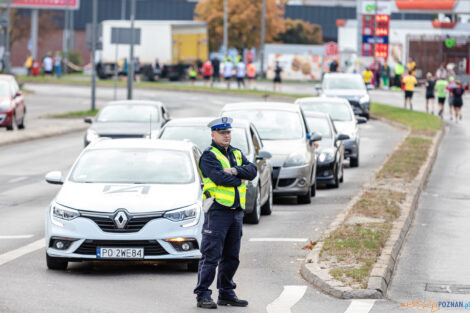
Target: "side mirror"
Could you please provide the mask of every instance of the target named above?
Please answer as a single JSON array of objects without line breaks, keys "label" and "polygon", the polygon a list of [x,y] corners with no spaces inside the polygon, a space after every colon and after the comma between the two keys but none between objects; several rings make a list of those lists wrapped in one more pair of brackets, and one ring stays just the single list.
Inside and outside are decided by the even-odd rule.
[{"label": "side mirror", "polygon": [[371,84],[367,84],[366,86],[367,90],[374,90],[374,86]]},{"label": "side mirror", "polygon": [[272,157],[271,153],[267,151],[261,150],[256,157],[256,160],[268,159]]},{"label": "side mirror", "polygon": [[310,134],[310,139],[309,137],[310,142],[315,142],[320,141],[322,140],[322,136],[319,134],[315,132],[314,132]]},{"label": "side mirror", "polygon": [[23,94],[21,93],[23,92],[19,91],[15,94],[15,98],[20,96]]},{"label": "side mirror", "polygon": [[336,139],[338,141],[346,140],[350,139],[349,135],[341,134],[339,134]]},{"label": "side mirror", "polygon": [[357,120],[357,124],[363,124],[367,123],[367,119],[363,117],[357,117],[356,120]]},{"label": "side mirror", "polygon": [[93,119],[89,117],[86,117],[84,120],[85,124],[86,123],[92,124],[93,123]]},{"label": "side mirror", "polygon": [[62,177],[62,173],[59,171],[54,171],[47,173],[45,177],[46,182],[50,183],[51,184],[56,184],[61,185],[63,184]]}]

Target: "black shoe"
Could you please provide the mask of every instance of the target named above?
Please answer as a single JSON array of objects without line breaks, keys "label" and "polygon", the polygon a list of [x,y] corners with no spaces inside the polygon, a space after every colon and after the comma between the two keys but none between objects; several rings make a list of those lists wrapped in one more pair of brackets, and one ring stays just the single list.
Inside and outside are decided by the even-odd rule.
[{"label": "black shoe", "polygon": [[210,298],[204,298],[197,302],[197,307],[201,308],[212,309],[217,309],[217,304]]},{"label": "black shoe", "polygon": [[232,306],[245,307],[248,305],[248,301],[239,299],[236,297],[228,299],[219,298],[217,302],[218,305],[228,305]]}]

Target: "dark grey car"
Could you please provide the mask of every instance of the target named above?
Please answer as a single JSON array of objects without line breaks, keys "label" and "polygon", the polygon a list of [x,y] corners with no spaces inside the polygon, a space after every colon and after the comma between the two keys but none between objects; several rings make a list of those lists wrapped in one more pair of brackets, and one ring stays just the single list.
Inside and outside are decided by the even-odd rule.
[{"label": "dark grey car", "polygon": [[140,100],[128,100],[124,101],[115,101],[108,104],[101,110],[95,119],[85,118],[85,122],[92,124],[85,134],[84,141],[85,147],[91,142],[101,137],[106,137],[115,139],[120,138],[147,138],[156,137],[162,126],[170,119],[169,114],[165,107],[161,102]]},{"label": "dark grey car", "polygon": [[[247,183],[246,209],[245,216],[245,221],[249,223],[255,224],[259,223],[261,214],[267,215],[271,214],[273,203],[273,189],[271,180],[272,172],[272,167],[269,159],[271,155],[263,149],[263,144],[254,125],[246,120],[236,119],[232,124],[232,146],[240,149],[250,162],[256,164],[258,171],[258,175],[254,180]],[[168,122],[162,129],[159,136],[160,139],[171,140],[188,140],[192,142],[203,151],[211,145],[211,140],[210,129],[206,125],[215,118],[203,117],[198,118],[186,118],[174,119]]]}]

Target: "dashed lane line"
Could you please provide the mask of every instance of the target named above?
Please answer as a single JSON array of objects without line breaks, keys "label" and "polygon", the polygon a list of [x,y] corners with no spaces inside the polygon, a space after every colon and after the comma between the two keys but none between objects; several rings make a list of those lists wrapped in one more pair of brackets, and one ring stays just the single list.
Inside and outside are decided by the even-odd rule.
[{"label": "dashed lane line", "polygon": [[290,313],[292,308],[304,295],[307,289],[307,286],[285,286],[280,296],[271,303],[266,307],[267,313]]},{"label": "dashed lane line", "polygon": [[345,312],[346,313],[367,313],[371,310],[375,303],[375,300],[353,300]]},{"label": "dashed lane line", "polygon": [[309,240],[306,238],[250,238],[249,241],[252,242],[305,242]]},{"label": "dashed lane line", "polygon": [[0,266],[11,261],[29,253],[33,252],[44,247],[45,245],[45,238],[41,239],[24,246],[14,250],[5,253],[0,255]]},{"label": "dashed lane line", "polygon": [[30,238],[34,236],[33,234],[29,234],[25,235],[0,235],[0,240],[3,239],[21,239]]}]

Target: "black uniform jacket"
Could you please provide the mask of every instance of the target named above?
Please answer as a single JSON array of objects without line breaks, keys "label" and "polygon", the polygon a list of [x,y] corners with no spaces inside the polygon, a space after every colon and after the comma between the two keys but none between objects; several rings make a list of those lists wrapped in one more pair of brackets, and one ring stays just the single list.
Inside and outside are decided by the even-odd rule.
[{"label": "black uniform jacket", "polygon": [[[238,166],[232,150],[240,150],[230,146],[226,149],[217,145],[213,140],[210,148],[207,148],[202,155],[199,162],[199,166],[204,177],[208,177],[217,185],[228,187],[236,187],[240,186],[243,180],[253,180],[257,174],[257,167],[252,163],[248,161],[241,151],[242,157],[242,166]],[[222,165],[213,152],[209,151],[213,147],[217,148],[220,152],[226,156],[230,163],[231,167],[237,168],[237,176],[224,172]],[[240,203],[238,189],[235,188],[235,201],[231,208],[241,208]],[[210,209],[227,209],[228,207],[215,202]]]}]

